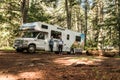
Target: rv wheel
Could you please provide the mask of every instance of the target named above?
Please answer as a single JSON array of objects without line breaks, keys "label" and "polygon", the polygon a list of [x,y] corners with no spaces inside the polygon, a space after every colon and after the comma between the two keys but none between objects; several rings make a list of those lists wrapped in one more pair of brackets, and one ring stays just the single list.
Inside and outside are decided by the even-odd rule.
[{"label": "rv wheel", "polygon": [[74,54],[75,52],[74,53],[74,48],[71,48],[70,53],[70,54]]},{"label": "rv wheel", "polygon": [[30,53],[34,53],[36,49],[35,45],[29,45],[28,50],[26,50]]}]

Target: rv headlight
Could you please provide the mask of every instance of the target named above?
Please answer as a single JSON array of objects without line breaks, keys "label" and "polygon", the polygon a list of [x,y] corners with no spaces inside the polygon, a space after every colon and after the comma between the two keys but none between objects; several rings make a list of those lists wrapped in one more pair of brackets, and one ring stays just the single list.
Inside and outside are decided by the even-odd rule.
[{"label": "rv headlight", "polygon": [[24,44],[28,44],[28,40],[24,40],[23,43]]}]

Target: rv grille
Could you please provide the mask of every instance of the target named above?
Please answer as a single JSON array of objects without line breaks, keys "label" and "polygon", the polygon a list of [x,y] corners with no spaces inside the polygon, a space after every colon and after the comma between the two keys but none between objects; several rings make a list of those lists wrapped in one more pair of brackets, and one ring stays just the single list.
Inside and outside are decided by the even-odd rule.
[{"label": "rv grille", "polygon": [[23,40],[15,40],[15,45],[18,45],[23,43]]}]

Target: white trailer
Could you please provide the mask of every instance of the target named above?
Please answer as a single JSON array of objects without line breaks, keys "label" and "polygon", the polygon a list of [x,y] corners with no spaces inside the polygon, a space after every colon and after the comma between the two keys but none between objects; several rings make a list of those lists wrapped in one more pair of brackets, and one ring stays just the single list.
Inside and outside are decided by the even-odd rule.
[{"label": "white trailer", "polygon": [[63,28],[58,26],[52,25],[46,23],[40,22],[34,22],[32,23],[26,23],[22,25],[19,29],[21,32],[21,37],[15,39],[14,46],[13,46],[16,50],[17,52],[21,52],[25,50],[26,50],[31,53],[33,53],[37,50],[39,50],[50,51],[49,46],[49,41],[51,37],[52,36],[53,36],[54,42],[54,46],[53,51],[58,51],[57,44],[57,42],[59,38],[58,36],[61,35],[61,37],[64,43],[63,47],[63,51],[69,52],[71,51],[71,47],[75,40],[76,41],[80,44],[83,45],[85,44],[83,44],[84,42],[83,34],[78,32],[73,31],[66,29]]}]

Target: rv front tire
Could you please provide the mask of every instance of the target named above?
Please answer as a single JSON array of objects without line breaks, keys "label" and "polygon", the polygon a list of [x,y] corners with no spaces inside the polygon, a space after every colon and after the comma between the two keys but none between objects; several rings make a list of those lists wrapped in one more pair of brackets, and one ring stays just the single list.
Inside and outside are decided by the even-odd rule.
[{"label": "rv front tire", "polygon": [[29,45],[28,50],[26,50],[30,53],[35,53],[36,49],[35,45]]}]

